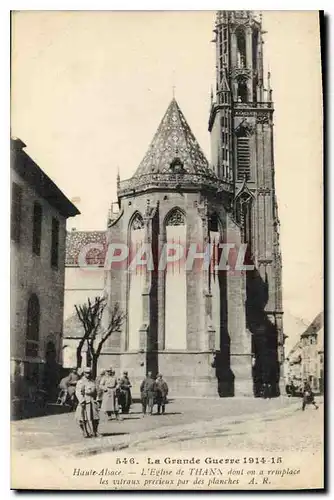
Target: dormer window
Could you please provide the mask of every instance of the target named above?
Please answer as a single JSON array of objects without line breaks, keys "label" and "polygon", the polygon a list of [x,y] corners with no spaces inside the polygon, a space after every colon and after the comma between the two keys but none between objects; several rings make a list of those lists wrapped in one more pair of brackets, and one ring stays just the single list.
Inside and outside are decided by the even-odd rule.
[{"label": "dormer window", "polygon": [[185,171],[183,163],[179,157],[175,157],[173,161],[171,162],[170,167],[173,173],[182,173]]}]

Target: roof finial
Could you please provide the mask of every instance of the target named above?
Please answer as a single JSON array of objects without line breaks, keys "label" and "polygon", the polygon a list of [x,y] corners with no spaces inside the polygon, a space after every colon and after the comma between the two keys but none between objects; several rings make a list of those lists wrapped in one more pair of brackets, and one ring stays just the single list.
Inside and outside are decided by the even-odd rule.
[{"label": "roof finial", "polygon": [[119,167],[117,167],[117,185],[118,189],[120,185],[120,176]]},{"label": "roof finial", "polygon": [[175,81],[175,69],[173,69],[172,78],[172,94],[174,100],[175,98],[175,92],[176,88]]}]

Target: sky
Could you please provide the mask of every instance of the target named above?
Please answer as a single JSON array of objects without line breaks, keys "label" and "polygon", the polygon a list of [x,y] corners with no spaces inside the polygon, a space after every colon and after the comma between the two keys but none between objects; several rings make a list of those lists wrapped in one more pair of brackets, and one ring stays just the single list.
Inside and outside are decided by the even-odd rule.
[{"label": "sky", "polygon": [[[68,229],[89,230],[105,229],[108,210],[112,201],[116,201],[116,178],[118,168],[122,180],[131,177],[144,155],[175,90],[175,96],[192,130],[206,155],[210,160],[210,139],[207,127],[210,103],[210,89],[215,81],[215,48],[212,42],[215,12],[211,11],[156,12],[66,11],[21,11],[12,16],[11,134],[25,141],[27,152],[77,206],[82,215],[68,221]],[[274,129],[276,188],[281,225],[280,232],[283,267],[283,290],[284,330],[287,338],[287,351],[291,348],[303,330],[323,308],[322,187],[322,108],[319,30],[317,11],[265,11],[263,15],[265,70],[270,69],[275,108]]]}]

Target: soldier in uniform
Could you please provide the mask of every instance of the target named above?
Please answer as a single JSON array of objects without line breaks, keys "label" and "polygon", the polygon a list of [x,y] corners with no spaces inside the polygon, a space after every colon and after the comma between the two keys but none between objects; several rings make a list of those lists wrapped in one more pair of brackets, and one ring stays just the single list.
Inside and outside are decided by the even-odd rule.
[{"label": "soldier in uniform", "polygon": [[101,370],[99,374],[96,379],[97,395],[97,401],[99,405],[99,408],[101,408],[102,401],[103,397],[103,390],[101,389],[101,385],[106,372],[105,370]]},{"label": "soldier in uniform", "polygon": [[128,376],[128,372],[124,370],[123,375],[120,379],[119,383],[120,387],[120,402],[122,409],[122,413],[126,414],[129,413],[130,408],[132,400],[131,393],[131,388],[132,386]]},{"label": "soldier in uniform", "polygon": [[140,388],[141,395],[142,409],[143,415],[146,415],[147,406],[148,407],[150,415],[152,415],[153,411],[154,400],[156,391],[156,383],[152,376],[152,372],[148,372],[147,376],[142,382]]},{"label": "soldier in uniform", "polygon": [[75,417],[79,424],[85,438],[88,438],[93,436],[98,437],[99,414],[97,400],[96,402],[97,393],[95,381],[92,378],[91,368],[86,367],[82,378],[77,382],[76,389],[76,396],[78,400],[78,405],[75,413]]},{"label": "soldier in uniform", "polygon": [[165,405],[167,400],[168,390],[168,386],[165,380],[163,379],[162,374],[158,374],[156,382],[156,393],[157,411],[159,415],[161,409],[163,415],[165,412]]}]

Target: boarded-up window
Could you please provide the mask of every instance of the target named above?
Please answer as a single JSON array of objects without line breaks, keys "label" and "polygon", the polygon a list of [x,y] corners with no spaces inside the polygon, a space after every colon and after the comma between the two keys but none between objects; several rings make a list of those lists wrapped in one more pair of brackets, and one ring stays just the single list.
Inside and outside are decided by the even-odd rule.
[{"label": "boarded-up window", "polygon": [[184,255],[184,250],[186,246],[186,220],[184,214],[177,208],[172,210],[166,220],[166,236],[168,251],[169,255],[177,252],[176,248],[178,248],[181,254],[177,260],[168,262],[166,267],[165,282],[165,349],[176,350],[185,350],[187,347],[187,286],[186,271]]},{"label": "boarded-up window", "polygon": [[237,137],[237,179],[239,180],[250,179],[250,152],[249,137]]}]

